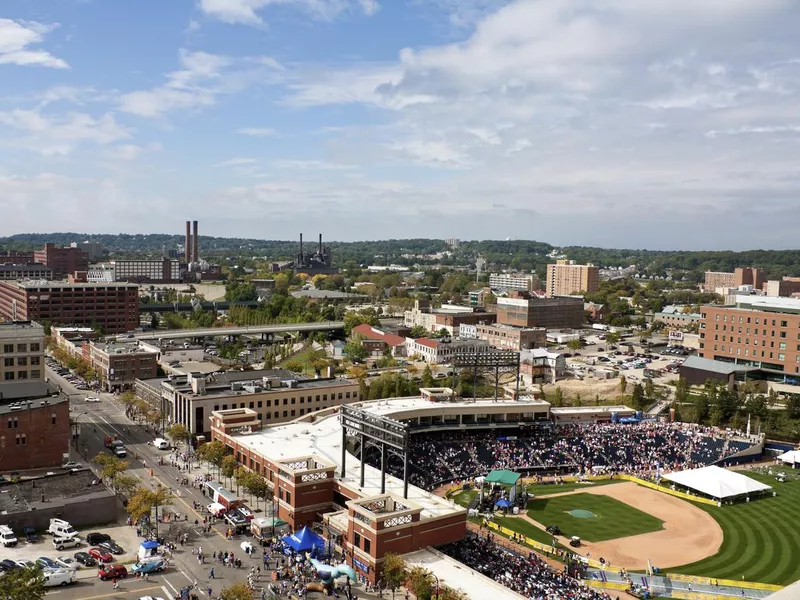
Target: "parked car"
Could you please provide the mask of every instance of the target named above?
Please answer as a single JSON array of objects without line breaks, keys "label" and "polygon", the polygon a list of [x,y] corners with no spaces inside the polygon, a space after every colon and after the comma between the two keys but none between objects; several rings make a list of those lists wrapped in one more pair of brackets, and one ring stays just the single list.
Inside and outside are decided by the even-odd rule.
[{"label": "parked car", "polygon": [[76,537],[60,537],[56,536],[53,540],[53,546],[59,551],[69,548],[73,548],[79,546],[81,542],[80,538]]},{"label": "parked car", "polygon": [[166,562],[162,560],[153,560],[133,564],[132,569],[132,573],[148,573],[161,572],[166,569]]},{"label": "parked car", "polygon": [[94,403],[98,403],[100,402],[100,398],[95,396],[88,396],[85,398],[85,402]]},{"label": "parked car", "polygon": [[63,469],[78,469],[82,468],[82,464],[73,461],[70,461],[63,463],[61,467]]},{"label": "parked car", "polygon": [[15,561],[8,559],[3,559],[0,563],[0,568],[3,572],[17,569],[21,568]]},{"label": "parked car", "polygon": [[99,547],[110,552],[115,555],[120,555],[124,552],[122,548],[114,541],[109,539],[109,540],[99,544]]},{"label": "parked car", "polygon": [[110,536],[106,534],[97,532],[91,532],[86,537],[87,544],[91,546],[97,546],[103,543],[111,540]]},{"label": "parked car", "polygon": [[81,551],[74,554],[74,559],[79,563],[85,566],[93,566],[97,564],[97,562],[89,553]]},{"label": "parked car", "polygon": [[60,556],[55,559],[55,561],[61,568],[66,569],[77,570],[81,567],[77,560],[68,556]]},{"label": "parked car", "polygon": [[127,577],[128,571],[124,565],[101,565],[98,571],[98,576],[102,581],[115,578],[123,578]]},{"label": "parked car", "polygon": [[34,528],[30,526],[23,526],[23,534],[25,535],[27,543],[35,543],[39,541],[39,538]]},{"label": "parked car", "polygon": [[47,557],[38,557],[36,560],[37,564],[38,564],[44,568],[51,569],[58,569],[59,567],[55,561]]},{"label": "parked car", "polygon": [[111,553],[104,549],[96,547],[89,549],[88,554],[102,563],[108,563],[113,561],[113,557]]}]

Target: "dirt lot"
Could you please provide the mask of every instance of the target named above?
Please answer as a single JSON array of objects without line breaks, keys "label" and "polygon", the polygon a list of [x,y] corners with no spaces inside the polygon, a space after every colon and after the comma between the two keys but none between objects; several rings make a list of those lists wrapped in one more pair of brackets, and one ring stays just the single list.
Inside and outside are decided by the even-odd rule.
[{"label": "dirt lot", "polygon": [[[595,543],[583,542],[581,552],[595,558],[605,558],[612,567],[623,567],[633,570],[646,569],[648,558],[655,567],[668,568],[691,563],[714,555],[718,552],[723,540],[723,532],[718,523],[703,510],[685,501],[660,492],[639,486],[631,481],[618,484],[566,493],[585,493],[608,496],[654,516],[663,521],[664,529],[660,531]],[[565,545],[569,544],[566,538],[559,540]]]}]

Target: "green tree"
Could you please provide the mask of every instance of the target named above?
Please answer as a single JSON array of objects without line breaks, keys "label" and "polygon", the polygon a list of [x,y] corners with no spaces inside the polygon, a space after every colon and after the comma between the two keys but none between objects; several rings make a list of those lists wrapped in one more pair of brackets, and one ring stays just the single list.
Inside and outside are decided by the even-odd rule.
[{"label": "green tree", "polygon": [[682,404],[688,401],[689,397],[690,386],[685,378],[682,377],[678,379],[675,388],[675,398],[676,404]]},{"label": "green tree", "polygon": [[114,492],[118,493],[118,479],[122,476],[130,464],[111,454],[105,453],[100,453],[91,460],[101,467],[101,474],[105,482],[108,483]]},{"label": "green tree", "polygon": [[701,424],[705,422],[709,417],[710,408],[709,397],[707,391],[704,391],[695,397],[694,404],[694,413],[695,411],[694,419],[696,423]]},{"label": "green tree", "polygon": [[655,387],[652,378],[645,378],[644,387],[644,394],[646,398],[650,400],[654,399],[655,393]]},{"label": "green tree", "polygon": [[468,600],[469,596],[464,592],[462,590],[453,588],[449,586],[443,585],[439,591],[439,595],[437,600]]},{"label": "green tree", "polygon": [[221,466],[223,459],[227,452],[225,445],[220,440],[213,440],[215,441],[204,443],[198,448],[196,453],[199,460],[205,462],[218,468]]},{"label": "green tree", "polygon": [[619,386],[620,392],[621,394],[625,394],[627,390],[627,380],[625,376],[624,375],[620,375],[619,380]]},{"label": "green tree", "polygon": [[556,407],[560,407],[564,405],[563,393],[560,387],[556,385],[552,401],[552,405]]},{"label": "green tree", "polygon": [[574,351],[580,350],[582,347],[582,343],[580,339],[572,339],[567,342],[567,348]]},{"label": "green tree", "polygon": [[41,600],[45,598],[46,590],[44,583],[43,571],[37,566],[31,566],[25,568],[6,571],[0,579],[0,599],[5,600]]},{"label": "green tree", "polygon": [[353,340],[344,345],[342,352],[344,357],[353,362],[362,362],[367,358],[368,354],[366,349],[358,340]]},{"label": "green tree", "polygon": [[230,481],[234,475],[239,464],[235,457],[231,454],[226,454],[223,458],[220,466],[221,474],[225,477]]},{"label": "green tree", "polygon": [[397,589],[407,581],[408,577],[408,568],[404,559],[399,555],[391,553],[387,553],[384,557],[382,572],[382,579],[387,588],[391,590],[393,599]]},{"label": "green tree", "polygon": [[349,336],[353,328],[361,324],[368,324],[372,326],[376,326],[380,324],[376,311],[370,308],[359,311],[351,311],[345,314],[343,319],[344,325],[344,333]]},{"label": "green tree", "polygon": [[220,600],[253,600],[253,591],[244,583],[237,583],[223,589],[220,595]]},{"label": "green tree", "polygon": [[632,403],[636,409],[641,409],[645,403],[644,391],[642,385],[638,383],[636,383],[633,388],[631,398]]},{"label": "green tree", "polygon": [[153,511],[155,511],[155,515],[151,522],[156,523],[156,534],[157,532],[157,524],[159,520],[158,510],[162,507],[172,504],[173,498],[173,492],[169,489],[159,485],[154,491],[146,488],[139,488],[133,492],[129,499],[126,509],[133,521],[138,523],[143,517],[150,517]]},{"label": "green tree", "polygon": [[185,424],[175,423],[167,429],[166,434],[173,442],[178,444],[183,443],[188,443],[191,438],[191,433]]},{"label": "green tree", "polygon": [[266,500],[270,493],[270,488],[266,479],[262,476],[254,472],[249,472],[249,476],[246,478],[244,486],[248,493],[256,498],[256,505],[257,509],[259,500],[263,500],[266,504]]},{"label": "green tree", "polygon": [[620,341],[621,337],[619,333],[615,332],[610,332],[606,334],[606,340],[605,340],[607,344],[611,345],[615,344]]},{"label": "green tree", "polygon": [[430,600],[432,596],[434,580],[432,573],[426,568],[419,566],[413,566],[408,573],[408,588],[418,600]]},{"label": "green tree", "polygon": [[430,333],[426,328],[420,325],[416,325],[411,328],[410,334],[409,332],[409,337],[414,338],[420,338],[428,336]]},{"label": "green tree", "polygon": [[422,377],[422,383],[423,387],[432,387],[434,384],[434,379],[430,365],[426,364],[423,370]]}]

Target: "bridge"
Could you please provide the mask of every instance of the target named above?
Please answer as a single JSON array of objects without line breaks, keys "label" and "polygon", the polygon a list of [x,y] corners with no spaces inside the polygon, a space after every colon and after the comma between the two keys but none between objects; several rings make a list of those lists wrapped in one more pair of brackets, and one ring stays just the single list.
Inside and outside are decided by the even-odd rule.
[{"label": "bridge", "polygon": [[239,326],[204,328],[154,331],[135,335],[135,339],[144,340],[175,339],[251,335],[260,335],[267,334],[324,331],[332,331],[344,329],[344,321],[322,321],[309,323],[294,323],[248,326]]}]

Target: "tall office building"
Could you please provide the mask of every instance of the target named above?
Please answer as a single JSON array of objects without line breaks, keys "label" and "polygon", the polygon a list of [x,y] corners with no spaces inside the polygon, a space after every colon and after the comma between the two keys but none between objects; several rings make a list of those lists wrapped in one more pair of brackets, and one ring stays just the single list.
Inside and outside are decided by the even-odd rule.
[{"label": "tall office building", "polygon": [[599,268],[592,265],[579,265],[571,261],[560,259],[554,264],[549,264],[547,268],[546,293],[548,297],[565,296],[596,292],[599,285]]}]

